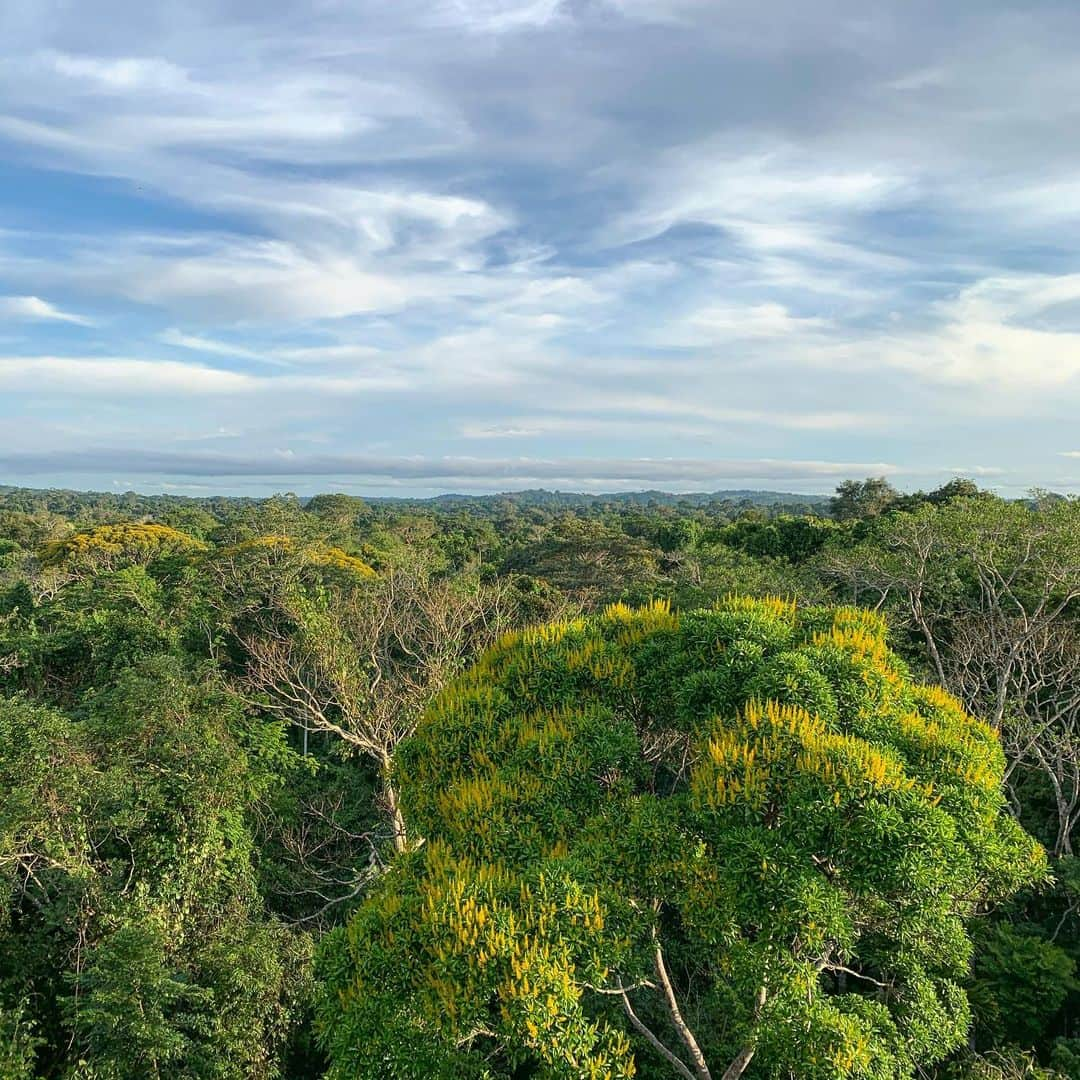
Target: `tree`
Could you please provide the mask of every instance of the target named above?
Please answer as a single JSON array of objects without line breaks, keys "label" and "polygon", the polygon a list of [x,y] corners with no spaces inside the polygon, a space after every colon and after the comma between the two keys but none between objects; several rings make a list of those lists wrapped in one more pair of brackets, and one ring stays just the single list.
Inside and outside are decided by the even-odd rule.
[{"label": "tree", "polygon": [[423,710],[442,687],[462,669],[471,655],[494,640],[506,627],[510,612],[505,587],[483,584],[470,574],[445,578],[420,558],[408,565],[393,567],[379,576],[359,577],[346,588],[307,588],[297,563],[281,563],[282,580],[268,590],[269,601],[240,635],[246,658],[240,685],[248,697],[272,714],[304,729],[334,735],[374,766],[381,781],[381,805],[391,826],[391,840],[398,851],[405,847],[405,828],[392,775],[393,757],[399,742],[411,734]]},{"label": "tree", "polygon": [[[279,1074],[279,1058],[306,990],[310,948],[305,937],[266,915],[257,888],[251,818],[298,762],[283,744],[280,727],[244,715],[211,676],[193,679],[173,658],[157,658],[124,672],[112,687],[84,698],[79,722],[52,709],[0,697],[0,963],[0,1041],[10,1016],[20,1019],[23,1057],[32,1031],[37,1066],[29,1076],[211,1077],[223,1080],[269,1080]],[[81,1058],[88,1071],[75,1072]]]},{"label": "tree", "polygon": [[1003,1051],[993,1051],[985,1055],[969,1055],[955,1063],[941,1075],[947,1080],[1072,1080],[1073,1073],[1065,1073],[1042,1067],[1034,1053],[1010,1049]]},{"label": "tree", "polygon": [[332,1060],[331,1077],[668,1077],[779,1080],[899,1080],[962,1045],[970,1016],[961,981],[971,956],[968,917],[1044,875],[1044,854],[1006,812],[1001,787],[1004,759],[996,734],[942,690],[914,685],[903,662],[886,647],[883,621],[866,611],[733,599],[710,610],[675,615],[662,603],[635,612],[617,604],[600,617],[510,635],[441,695],[395,760],[403,814],[424,844],[405,851],[346,927],[329,935],[321,951],[320,1031]]},{"label": "tree", "polygon": [[1080,820],[1080,629],[1073,620],[1047,620],[1030,633],[1015,620],[998,621],[970,615],[953,621],[950,644],[944,655],[947,674],[965,700],[978,702],[993,696],[993,688],[1003,681],[1007,692],[1002,720],[1002,738],[1009,761],[1005,774],[1018,809],[1021,801],[1014,791],[1025,770],[1036,772],[1050,789],[1056,816],[1053,852],[1057,857],[1073,854],[1072,834]]},{"label": "tree", "polygon": [[993,1045],[1011,1044],[1023,1047],[1034,1045],[1053,1016],[1059,1011],[1071,992],[1076,990],[1075,963],[1066,951],[1029,929],[1006,922],[998,922],[982,928],[972,990],[982,1035]]},{"label": "tree", "polygon": [[7,1080],[35,1080],[35,1062],[38,1050],[45,1041],[34,1032],[36,1025],[28,1018],[26,1002],[19,1002],[13,1007],[6,1007],[0,1003],[0,1075]]},{"label": "tree", "polygon": [[11,608],[6,614],[0,614],[0,689],[20,690],[38,699],[68,708],[90,687],[109,685],[128,667],[175,645],[177,628],[164,606],[161,585],[142,566],[129,566],[116,571],[81,576],[67,582],[57,595],[35,606],[26,586],[0,599],[0,608]]},{"label": "tree", "polygon": [[308,501],[304,507],[305,511],[326,522],[345,528],[354,524],[359,515],[367,509],[363,498],[341,493],[316,495]]},{"label": "tree", "polygon": [[800,563],[819,553],[830,540],[846,535],[850,528],[830,519],[805,516],[781,515],[771,519],[759,519],[752,516],[743,517],[718,531],[718,539],[725,545],[758,557],[782,558],[792,563]]},{"label": "tree", "polygon": [[187,555],[206,549],[206,544],[167,525],[126,523],[100,526],[89,531],[76,533],[66,538],[47,542],[39,549],[38,558],[43,568],[64,566],[73,570],[94,571],[113,570],[132,565],[146,565],[158,559],[176,554]]},{"label": "tree", "polygon": [[362,498],[341,493],[316,495],[304,505],[304,512],[316,519],[328,538],[338,541],[346,540],[354,534],[358,521],[362,520],[366,513],[366,504]]},{"label": "tree", "polygon": [[993,498],[994,496],[982,491],[975,482],[967,478],[957,477],[926,494],[925,501],[939,505],[963,498]]},{"label": "tree", "polygon": [[852,480],[844,481],[836,488],[836,494],[830,501],[830,514],[839,521],[864,519],[878,516],[895,504],[900,498],[899,492],[883,477],[872,477],[861,481]]},{"label": "tree", "polygon": [[1080,502],[1071,499],[1029,504],[978,498],[957,500],[939,508],[928,504],[911,513],[891,514],[861,545],[831,549],[821,563],[824,572],[851,590],[852,599],[870,596],[919,636],[934,677],[1002,732],[1013,768],[1032,765],[1041,770],[1053,790],[1059,818],[1056,854],[1071,852],[1071,832],[1080,816],[1080,630],[1077,626],[1077,605],[1080,600]]},{"label": "tree", "polygon": [[588,605],[594,605],[625,597],[629,591],[651,591],[659,581],[657,551],[641,538],[630,536],[599,521],[579,519],[568,515],[561,518],[540,539],[524,544],[508,556],[503,565],[503,571],[528,573],[547,581],[560,590]]}]

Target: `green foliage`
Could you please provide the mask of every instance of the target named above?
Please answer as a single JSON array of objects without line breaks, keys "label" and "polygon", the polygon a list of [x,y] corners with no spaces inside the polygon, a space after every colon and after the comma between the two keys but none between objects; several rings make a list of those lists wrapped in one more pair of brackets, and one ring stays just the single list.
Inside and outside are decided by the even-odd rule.
[{"label": "green foliage", "polygon": [[313,515],[322,521],[347,531],[353,526],[366,509],[365,501],[359,497],[340,494],[322,494],[314,497],[307,502],[304,508],[306,512]]},{"label": "green foliage", "polygon": [[80,996],[77,1005],[72,1001],[72,1026],[84,1032],[84,1052],[99,1074],[120,1080],[166,1075],[209,1075],[212,1064],[202,1043],[209,1032],[213,993],[180,977],[169,961],[165,927],[149,919],[128,922],[94,945],[77,980]]},{"label": "green foliage", "polygon": [[177,628],[165,612],[161,585],[141,566],[130,566],[117,571],[89,575],[74,582],[56,596],[36,606],[26,582],[10,590],[0,604],[0,611],[8,607],[8,618],[0,621],[0,655],[9,657],[6,667],[0,669],[0,689],[17,690],[67,706],[88,689],[109,684],[127,669],[145,659],[175,647]]},{"label": "green foliage", "polygon": [[26,1002],[17,1002],[11,1007],[0,1006],[0,1076],[7,1080],[34,1080],[37,1052],[43,1041],[35,1032],[35,1024],[28,1018]]},{"label": "green foliage", "polygon": [[585,597],[594,602],[606,602],[630,595],[649,595],[660,582],[659,558],[656,551],[645,541],[599,522],[568,517],[559,522],[559,527],[538,540],[525,544],[507,558],[503,569],[514,572],[529,572],[565,592]]},{"label": "green foliage", "polygon": [[753,516],[747,516],[719,530],[716,536],[722,543],[756,557],[782,558],[793,563],[799,563],[819,553],[828,542],[850,534],[850,528],[828,518],[781,516],[763,520]]},{"label": "green foliage", "polygon": [[321,950],[321,1028],[336,1077],[513,1076],[523,1069],[548,1077],[648,1075],[665,1065],[621,1008],[621,986],[640,1021],[674,1052],[693,1056],[678,1036],[679,1018],[657,986],[670,972],[684,1016],[715,1071],[748,1052],[758,1078],[901,1078],[962,1044],[969,1014],[961,982],[972,950],[965,919],[1044,874],[1043,852],[1006,816],[1000,788],[1004,759],[995,735],[942,691],[917,687],[885,644],[883,623],[867,612],[735,599],[678,617],[660,603],[635,612],[618,604],[598,620],[569,622],[509,636],[439,698],[398,758],[397,775],[410,828],[427,842],[396,865],[345,929],[334,933]]},{"label": "green foliage", "polygon": [[71,526],[66,520],[43,509],[39,509],[32,513],[11,509],[0,509],[0,538],[22,549],[33,550],[45,542],[71,531]]},{"label": "green foliage", "polygon": [[1080,1039],[1076,1038],[1069,1039],[1059,1038],[1053,1042],[1050,1055],[1050,1065],[1054,1072],[1069,1080],[1080,1080]]},{"label": "green foliage", "polygon": [[1011,1049],[1003,1051],[992,1051],[984,1055],[968,1054],[960,1058],[941,1074],[943,1080],[1072,1080],[1072,1074],[1060,1071],[1057,1067],[1043,1068],[1034,1053]]},{"label": "green foliage", "polygon": [[1048,940],[1032,928],[1003,922],[989,926],[979,938],[972,994],[982,1038],[993,1046],[1008,1042],[1028,1048],[1036,1043],[1050,1019],[1059,1011],[1070,993],[1079,987],[1075,979],[1076,964],[1066,951]]},{"label": "green foliage", "polygon": [[842,482],[837,488],[835,496],[830,500],[830,514],[839,521],[845,521],[876,517],[894,506],[900,500],[899,492],[882,476],[861,481],[851,480]]},{"label": "green foliage", "polygon": [[[754,1051],[744,1077],[899,1076],[918,1057],[920,1078],[1079,1080],[1080,883],[1068,801],[1076,744],[1068,726],[1071,642],[1080,640],[1076,501],[1041,494],[1010,504],[957,479],[930,493],[899,494],[871,481],[844,485],[848,509],[826,520],[821,500],[747,493],[591,496],[544,492],[415,500],[187,498],[0,488],[0,1076],[29,1080],[104,1080],[109,1077],[319,1077],[327,1063],[313,1041],[311,950],[321,935],[323,1041],[334,1052],[333,1075],[398,1076],[672,1076],[673,1068],[629,1019],[615,981],[621,979],[638,1022],[690,1063],[655,966],[658,943],[683,1017],[718,1078],[736,1052]],[[396,768],[415,845],[395,860],[386,837],[387,776],[329,730],[298,734],[251,681],[252,643],[263,633],[289,664],[317,645],[323,666],[293,671],[335,722],[357,710],[389,720],[419,716],[442,677],[411,679],[417,671],[459,672],[474,646],[425,614],[405,585],[418,574],[433,596],[480,606],[483,624],[529,625],[665,596],[673,607],[631,616],[625,609],[508,639],[434,709]],[[949,699],[912,687],[906,667],[881,646],[879,620],[784,603],[715,602],[733,593],[879,605],[911,673],[950,685],[973,712],[1000,723],[1002,746]],[[1009,756],[1008,799],[1019,820],[1056,850],[1054,884],[991,903],[1037,873],[997,794],[1001,749]],[[963,985],[974,1017],[967,1046],[929,1067],[960,1036],[965,1010]],[[1002,663],[1015,643],[1033,692]],[[1017,634],[1025,619],[1040,630],[1025,644]]]},{"label": "green foliage", "polygon": [[250,813],[288,774],[291,758],[277,727],[250,721],[209,681],[192,679],[169,657],[132,667],[110,688],[87,699],[84,720],[75,724],[49,708],[0,699],[0,784],[8,795],[0,809],[0,866],[5,899],[0,934],[0,1003],[9,1009],[22,999],[36,1003],[38,1028],[48,1040],[38,1053],[43,1062],[63,1060],[71,1048],[101,1077],[274,1077],[303,992],[307,942],[265,915],[256,887]]}]

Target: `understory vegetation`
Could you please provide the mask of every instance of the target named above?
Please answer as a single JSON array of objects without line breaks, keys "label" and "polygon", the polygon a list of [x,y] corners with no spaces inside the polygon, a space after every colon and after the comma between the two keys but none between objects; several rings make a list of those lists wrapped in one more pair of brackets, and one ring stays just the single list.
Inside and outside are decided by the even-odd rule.
[{"label": "understory vegetation", "polygon": [[13,1080],[539,1078],[1080,1080],[1080,502],[1044,493],[1008,502],[961,481],[910,496],[872,479],[843,483],[830,501],[765,495],[578,497],[540,492],[424,501],[363,500],[345,495],[260,500],[0,490],[0,1077]]}]

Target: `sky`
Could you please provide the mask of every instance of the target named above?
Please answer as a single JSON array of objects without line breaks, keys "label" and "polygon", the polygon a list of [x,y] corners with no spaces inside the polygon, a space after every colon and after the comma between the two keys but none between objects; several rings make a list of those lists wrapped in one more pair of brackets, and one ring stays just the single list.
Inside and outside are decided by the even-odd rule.
[{"label": "sky", "polygon": [[934,487],[959,474],[1009,495],[1037,486],[1080,492],[1080,6],[1069,0],[819,0],[184,0],[5,0],[0,5],[0,483],[186,494],[342,491],[405,495],[523,488],[712,490],[742,487],[828,493],[843,478],[883,475],[903,489]]}]

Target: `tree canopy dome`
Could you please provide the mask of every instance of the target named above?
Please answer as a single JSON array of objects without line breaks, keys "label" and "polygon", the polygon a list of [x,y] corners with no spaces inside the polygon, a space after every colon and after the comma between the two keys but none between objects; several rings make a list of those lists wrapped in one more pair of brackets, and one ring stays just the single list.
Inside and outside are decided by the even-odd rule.
[{"label": "tree canopy dome", "polygon": [[788,601],[732,598],[711,609],[677,614],[661,603],[509,635],[440,696],[398,756],[397,775],[410,832],[426,841],[397,863],[343,931],[329,937],[321,956],[328,987],[320,1021],[337,1076],[699,1076],[900,1078],[960,1044],[969,1018],[960,980],[969,960],[968,916],[1043,875],[1044,855],[1006,813],[1000,787],[1005,762],[996,734],[940,689],[919,686],[886,642],[884,621],[860,608],[798,608]]}]

